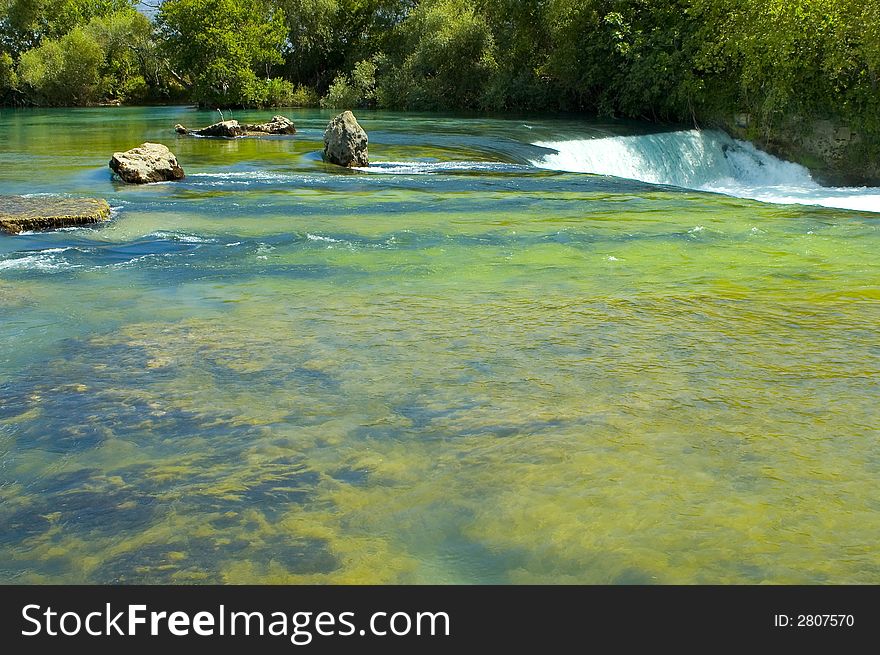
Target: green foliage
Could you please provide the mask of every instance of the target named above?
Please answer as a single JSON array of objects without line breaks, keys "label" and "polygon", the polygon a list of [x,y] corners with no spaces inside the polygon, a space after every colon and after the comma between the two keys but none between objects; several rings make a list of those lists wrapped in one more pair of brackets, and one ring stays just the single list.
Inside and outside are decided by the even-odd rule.
[{"label": "green foliage", "polygon": [[191,80],[193,99],[202,104],[212,106],[261,105],[266,104],[272,65],[283,62],[281,51],[286,35],[283,10],[266,0],[166,0],[159,13],[159,27],[164,41],[165,51],[178,72]]},{"label": "green foliage", "polygon": [[5,45],[14,57],[39,45],[44,38],[59,39],[76,27],[84,25],[96,17],[106,16],[119,11],[130,10],[134,4],[134,0],[0,0],[0,44]]},{"label": "green foliage", "polygon": [[150,85],[146,81],[141,75],[131,75],[120,81],[117,87],[116,97],[123,101],[130,103],[138,103],[147,101],[150,97],[151,93]]},{"label": "green foliage", "polygon": [[315,107],[319,106],[320,98],[316,90],[301,84],[300,83],[293,91],[289,101],[289,106],[300,107]]},{"label": "green foliage", "polygon": [[13,59],[7,52],[0,52],[0,90],[5,89],[14,89],[17,85],[17,76],[15,72]]},{"label": "green foliage", "polygon": [[[168,95],[167,65],[159,54],[153,38],[153,27],[147,18],[133,9],[127,0],[76,2],[69,0],[6,0],[0,33],[9,34],[14,25],[30,25],[31,32],[38,45],[22,51],[18,57],[9,52],[18,76],[14,101],[53,105],[86,104],[102,99],[113,99],[137,102]],[[11,102],[8,92],[0,96],[0,100]]]},{"label": "green foliage", "polygon": [[695,97],[700,91],[700,86],[693,76],[692,65],[694,42],[692,37],[697,27],[688,11],[690,0],[668,0],[664,2],[651,2],[647,0],[619,0],[613,3],[584,0],[573,2],[557,0],[549,4],[546,19],[549,41],[549,48],[542,72],[556,82],[564,94],[565,103],[611,115],[619,114],[656,120],[681,120],[691,116]]},{"label": "green foliage", "polygon": [[336,108],[340,109],[345,108],[352,109],[357,107],[359,102],[359,94],[352,84],[348,75],[344,73],[339,73],[331,85],[327,93],[320,101],[320,106],[324,108]]},{"label": "green foliage", "polygon": [[696,64],[710,75],[713,88],[719,89],[728,106],[733,104],[752,115],[757,127],[769,137],[776,127],[794,117],[836,117],[869,134],[880,135],[880,95],[878,89],[880,66],[880,2],[855,2],[851,0],[796,0],[734,3],[730,0],[693,0],[694,10],[703,18]]},{"label": "green foliage", "polygon": [[266,107],[287,106],[291,105],[294,91],[292,83],[279,78],[260,79],[255,76],[248,75],[247,80],[242,89],[237,104],[247,107]]},{"label": "green foliage", "polygon": [[0,52],[0,103],[11,104],[15,102],[18,92],[18,77],[15,70],[14,62],[10,54],[5,52]]},{"label": "green foliage", "polygon": [[273,107],[290,106],[292,102],[294,91],[293,83],[280,78],[272,78],[265,82],[266,92],[264,102],[262,106]]},{"label": "green foliage", "polygon": [[381,105],[401,109],[478,109],[486,106],[486,88],[497,69],[495,41],[487,20],[468,2],[461,0],[429,0],[416,7],[400,25],[394,38],[395,46],[389,49],[387,57],[382,59],[385,69],[379,76],[377,94]]},{"label": "green foliage", "polygon": [[376,53],[381,51],[391,35],[393,27],[398,24],[411,8],[418,3],[414,0],[277,0],[277,4],[284,10],[288,32],[285,71],[290,78],[325,91],[340,72],[350,71],[356,62],[371,58]]},{"label": "green foliage", "polygon": [[100,67],[104,60],[104,53],[93,37],[80,27],[76,27],[60,39],[44,39],[42,45],[24,53],[19,61],[18,72],[21,82],[43,104],[54,105],[86,104],[97,100],[99,92]]},{"label": "green foliage", "polygon": [[543,70],[548,56],[549,26],[547,20],[547,0],[481,0],[476,3],[490,25],[495,40],[497,69],[490,81],[486,91],[486,105],[494,109],[518,109],[537,110],[558,109],[561,103],[559,90],[555,82]]},{"label": "green foliage", "polygon": [[152,37],[153,33],[152,26],[147,18],[133,9],[94,18],[85,26],[85,31],[103,48],[104,62],[101,68],[102,79],[101,92],[103,97],[129,101],[143,101],[151,95],[159,95],[163,87],[163,64]]},{"label": "green foliage", "polygon": [[377,65],[374,61],[364,60],[356,64],[350,76],[344,73],[340,73],[331,85],[327,95],[320,102],[321,106],[326,108],[351,109],[370,106],[376,98],[376,79]]}]

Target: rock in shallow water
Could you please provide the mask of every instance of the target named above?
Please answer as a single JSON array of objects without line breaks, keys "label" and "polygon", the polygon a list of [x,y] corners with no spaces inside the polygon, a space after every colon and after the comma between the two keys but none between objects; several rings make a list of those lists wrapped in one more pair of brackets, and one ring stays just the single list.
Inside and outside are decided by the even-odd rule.
[{"label": "rock in shallow water", "polygon": [[0,230],[15,234],[24,231],[53,229],[95,223],[106,220],[110,217],[110,206],[105,200],[89,198],[69,198],[54,196],[21,197],[17,196],[0,196]]},{"label": "rock in shallow water", "polygon": [[115,153],[109,163],[110,168],[119,178],[128,183],[141,184],[155,182],[181,180],[184,176],[184,172],[173,153],[165,145],[147,142],[128,151]]},{"label": "rock in shallow water", "polygon": [[175,132],[185,135],[189,134],[207,137],[230,138],[236,138],[244,136],[258,136],[266,134],[275,135],[291,135],[296,133],[294,123],[284,116],[276,115],[269,121],[265,123],[240,125],[237,120],[223,121],[204,128],[191,130],[180,124],[175,125]]},{"label": "rock in shallow water", "polygon": [[234,138],[244,136],[244,131],[237,120],[228,120],[216,123],[207,127],[195,130],[188,130],[179,125],[175,127],[178,133],[193,134],[208,137]]},{"label": "rock in shallow water", "polygon": [[257,124],[247,124],[244,129],[247,133],[283,135],[296,133],[296,129],[293,122],[289,119],[280,115],[274,115],[271,120],[265,123]]},{"label": "rock in shallow water", "polygon": [[324,134],[324,161],[346,167],[364,167],[369,166],[368,148],[368,138],[366,133],[358,123],[352,112],[346,111],[333,119],[329,124]]}]

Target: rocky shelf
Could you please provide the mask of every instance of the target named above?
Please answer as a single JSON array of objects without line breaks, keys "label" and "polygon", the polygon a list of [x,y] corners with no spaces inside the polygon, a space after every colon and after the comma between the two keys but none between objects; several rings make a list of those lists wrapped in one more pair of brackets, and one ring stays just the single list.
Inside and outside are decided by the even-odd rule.
[{"label": "rocky shelf", "polygon": [[193,135],[205,137],[228,138],[236,138],[248,136],[283,135],[292,135],[297,133],[293,122],[284,116],[276,115],[270,121],[259,124],[241,124],[236,120],[230,120],[222,121],[201,129],[189,129],[179,124],[175,126],[175,131],[182,135]]},{"label": "rocky shelf", "polygon": [[108,219],[111,213],[109,204],[104,199],[84,198],[71,198],[55,196],[0,196],[0,231],[16,234],[25,231],[46,230],[97,223]]}]

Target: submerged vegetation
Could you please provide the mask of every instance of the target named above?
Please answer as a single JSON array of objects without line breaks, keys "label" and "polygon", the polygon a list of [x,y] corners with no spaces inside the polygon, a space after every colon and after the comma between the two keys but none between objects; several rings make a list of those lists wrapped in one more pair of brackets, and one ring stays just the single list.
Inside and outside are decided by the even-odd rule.
[{"label": "submerged vegetation", "polygon": [[880,139],[880,1],[828,0],[393,0],[164,0],[151,20],[137,11],[130,0],[0,0],[0,103],[24,105],[74,105],[108,101],[130,102],[191,100],[207,107],[309,105],[344,108],[373,107],[408,110],[566,110],[668,122],[733,125],[737,115],[749,138],[770,141],[775,132],[793,131],[815,119],[828,119],[857,133],[863,155]]},{"label": "submerged vegetation", "polygon": [[[319,158],[327,111],[296,111],[298,136],[290,139],[174,139],[189,176],[176,185],[122,186],[102,171],[110,148],[182,123],[202,126],[217,114],[182,106],[116,110],[0,112],[0,193],[96,194],[118,210],[107,227],[0,238],[0,581],[7,583],[832,584],[880,584],[878,477],[880,473],[880,258],[880,192],[852,192],[854,213],[812,206],[769,204],[615,178],[563,172],[540,142],[567,138],[581,124],[628,148],[631,131],[610,121],[518,120],[374,112],[370,117],[372,172],[341,174]],[[676,135],[651,150],[638,135],[637,163],[666,169],[710,171],[717,186],[728,183],[725,153],[746,158],[753,169],[742,185],[776,175],[809,204],[832,202],[765,158],[756,160],[703,132],[688,151]],[[268,112],[234,111],[241,123],[255,122]]]}]

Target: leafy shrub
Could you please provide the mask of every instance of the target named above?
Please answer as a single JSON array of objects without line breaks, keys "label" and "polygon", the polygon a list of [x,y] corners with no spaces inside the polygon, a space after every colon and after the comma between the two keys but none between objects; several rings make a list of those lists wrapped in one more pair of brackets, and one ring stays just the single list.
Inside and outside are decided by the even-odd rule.
[{"label": "leafy shrub", "polygon": [[99,44],[81,28],[77,27],[60,39],[46,39],[40,46],[22,54],[18,67],[18,74],[29,93],[44,104],[55,105],[87,104],[96,100],[99,95],[100,67],[104,59],[104,53]]},{"label": "leafy shrub", "polygon": [[488,23],[471,3],[460,0],[433,0],[418,5],[399,26],[395,46],[383,61],[388,67],[378,80],[378,98],[381,105],[404,109],[477,109],[485,106],[485,89],[497,69],[495,41]]},{"label": "leafy shrub", "polygon": [[290,98],[289,106],[300,107],[315,107],[319,106],[320,101],[318,93],[313,89],[299,84],[293,91]]},{"label": "leafy shrub", "polygon": [[265,82],[259,79],[266,75],[272,65],[284,61],[281,53],[286,37],[284,13],[278,6],[267,0],[166,0],[161,6],[158,22],[167,56],[178,71],[191,79],[193,99],[204,105],[221,106],[251,105],[262,106],[269,102],[270,90]]},{"label": "leafy shrub", "polygon": [[18,78],[15,69],[13,60],[10,54],[5,52],[0,52],[0,97],[13,91],[18,86]]},{"label": "leafy shrub", "polygon": [[118,95],[120,100],[129,103],[137,103],[146,101],[150,94],[150,87],[142,76],[138,75],[134,75],[126,79],[119,87]]},{"label": "leafy shrub", "polygon": [[363,60],[356,64],[351,74],[340,73],[331,85],[326,96],[321,99],[321,106],[327,108],[350,109],[365,107],[373,104],[376,98],[376,80],[377,64],[369,60]]}]

